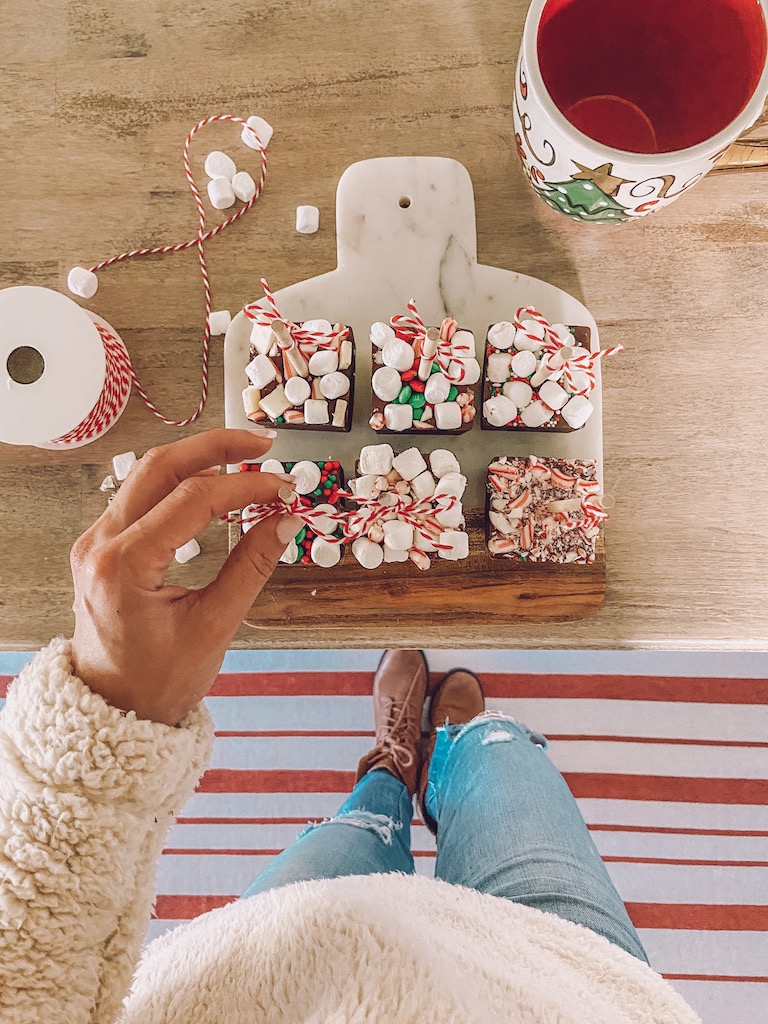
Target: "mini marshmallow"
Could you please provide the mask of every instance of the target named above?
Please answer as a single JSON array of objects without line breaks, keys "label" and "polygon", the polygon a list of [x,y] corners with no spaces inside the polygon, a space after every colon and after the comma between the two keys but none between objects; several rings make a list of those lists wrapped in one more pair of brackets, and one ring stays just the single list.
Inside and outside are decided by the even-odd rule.
[{"label": "mini marshmallow", "polygon": [[474,334],[467,330],[457,330],[451,339],[450,345],[454,358],[467,359],[475,357],[475,341]]},{"label": "mini marshmallow", "polygon": [[271,328],[270,327],[254,323],[251,329],[250,336],[250,344],[258,355],[268,355],[276,340]]},{"label": "mini marshmallow", "polygon": [[399,372],[392,367],[386,366],[382,366],[375,371],[372,377],[372,386],[374,393],[381,401],[390,402],[394,400],[398,395],[402,387],[402,381]]},{"label": "mini marshmallow", "polygon": [[67,285],[70,292],[81,297],[88,299],[94,296],[98,289],[98,280],[96,274],[85,268],[76,266],[69,271],[67,279]]},{"label": "mini marshmallow", "polygon": [[449,394],[451,385],[446,376],[442,373],[434,373],[429,376],[425,385],[424,394],[426,401],[430,404],[435,405],[445,402]]},{"label": "mini marshmallow", "polygon": [[[545,329],[539,322],[532,320],[526,320],[522,322],[523,331],[518,331],[515,336],[514,345],[515,349],[522,351],[527,351],[538,352],[542,347],[546,334]],[[533,339],[527,336],[534,335]]]},{"label": "mini marshmallow", "polygon": [[246,366],[245,371],[254,386],[262,390],[269,384],[277,378],[278,372],[273,362],[266,355],[258,355]]},{"label": "mini marshmallow", "polygon": [[177,562],[184,564],[200,554],[201,549],[199,544],[195,538],[175,550],[175,558]]},{"label": "mini marshmallow", "polygon": [[376,473],[361,475],[354,482],[354,493],[356,497],[366,500],[372,500],[379,489],[376,486],[376,482],[379,477]]},{"label": "mini marshmallow", "polygon": [[284,385],[284,392],[287,400],[294,406],[298,406],[303,405],[305,401],[311,397],[311,387],[308,381],[300,376],[288,378]]},{"label": "mini marshmallow", "polygon": [[353,357],[353,345],[351,339],[346,339],[341,342],[339,353],[339,357],[338,368],[342,370],[350,368]]},{"label": "mini marshmallow", "polygon": [[407,550],[412,546],[413,542],[414,531],[413,526],[400,520],[394,520],[383,523],[384,539],[384,543],[385,547],[398,551]]},{"label": "mini marshmallow", "polygon": [[494,353],[488,357],[487,364],[486,373],[488,380],[494,383],[500,383],[506,381],[509,376],[511,359],[509,355],[498,353]]},{"label": "mini marshmallow", "polygon": [[323,425],[328,423],[330,418],[328,401],[324,400],[307,399],[304,403],[304,415],[306,424],[317,425]]},{"label": "mini marshmallow", "polygon": [[296,479],[296,490],[298,494],[308,494],[315,490],[320,483],[321,477],[321,471],[315,462],[303,460],[296,463],[292,468],[291,473]]},{"label": "mini marshmallow", "polygon": [[516,333],[515,326],[511,323],[506,321],[502,321],[490,327],[488,334],[488,341],[494,348],[505,351],[510,349],[513,345]]},{"label": "mini marshmallow", "polygon": [[427,464],[423,457],[417,448],[413,447],[394,457],[392,464],[392,468],[396,470],[404,480],[410,481],[422,473],[427,469]]},{"label": "mini marshmallow", "polygon": [[413,348],[408,343],[397,338],[393,338],[385,343],[382,349],[382,355],[384,364],[397,370],[403,372],[411,369],[414,362],[414,357]]},{"label": "mini marshmallow", "polygon": [[519,410],[528,406],[533,399],[534,390],[527,381],[511,381],[504,384],[502,391],[503,395],[511,400]]},{"label": "mini marshmallow", "polygon": [[539,395],[542,401],[550,408],[556,410],[560,410],[569,399],[568,393],[556,382],[549,380],[542,384],[539,390]]},{"label": "mini marshmallow", "polygon": [[521,412],[521,419],[525,426],[535,429],[543,425],[551,420],[554,414],[543,402],[536,401]]},{"label": "mini marshmallow", "polygon": [[227,177],[217,177],[208,182],[207,190],[210,202],[214,209],[221,210],[229,208],[235,204],[235,196],[231,182]]},{"label": "mini marshmallow", "polygon": [[485,418],[489,425],[493,427],[503,427],[509,424],[517,417],[518,411],[517,407],[514,402],[504,395],[500,395],[489,399],[484,403],[483,412]]},{"label": "mini marshmallow", "polygon": [[287,564],[294,564],[299,558],[298,546],[294,538],[292,539],[280,557],[280,562]]},{"label": "mini marshmallow", "polygon": [[332,400],[342,397],[349,392],[350,384],[349,378],[344,374],[339,371],[328,373],[321,377],[319,384],[321,392],[327,399]]},{"label": "mini marshmallow", "polygon": [[475,358],[471,357],[466,359],[461,362],[453,361],[449,364],[448,371],[450,377],[457,380],[462,385],[470,386],[476,383],[480,379],[481,371],[480,364]]},{"label": "mini marshmallow", "polygon": [[414,537],[414,542],[413,547],[426,553],[435,552],[436,550],[434,542],[423,535],[419,532],[415,530]]},{"label": "mini marshmallow", "polygon": [[347,400],[343,399],[339,399],[335,403],[332,420],[332,427],[344,427],[348,404]]},{"label": "mini marshmallow", "polygon": [[111,475],[107,475],[102,481],[99,487],[100,491],[104,492],[116,489],[117,484],[115,478]]},{"label": "mini marshmallow", "polygon": [[260,410],[261,391],[252,384],[243,389],[242,394],[243,406],[246,417],[250,419],[252,416]]},{"label": "mini marshmallow", "polygon": [[579,429],[587,422],[594,412],[595,408],[591,401],[584,396],[573,396],[562,409],[562,415],[568,424],[573,429]]},{"label": "mini marshmallow", "polygon": [[332,373],[337,370],[339,361],[338,355],[335,351],[327,350],[319,350],[312,355],[309,360],[309,372],[315,376],[320,376]]},{"label": "mini marshmallow", "polygon": [[112,463],[113,467],[114,475],[119,482],[126,479],[137,459],[135,452],[131,451],[125,453],[119,454],[113,457]]},{"label": "mini marshmallow", "polygon": [[371,326],[370,333],[370,340],[377,348],[381,348],[389,341],[395,338],[395,330],[389,325],[382,322],[376,322]]},{"label": "mini marshmallow", "polygon": [[434,517],[439,524],[449,529],[454,529],[460,527],[464,519],[462,503],[458,501],[454,506],[436,512]]},{"label": "mini marshmallow", "polygon": [[303,234],[309,234],[316,233],[319,228],[319,222],[320,212],[317,207],[304,205],[296,207],[296,231]]},{"label": "mini marshmallow", "polygon": [[261,472],[273,474],[284,474],[285,470],[284,465],[279,461],[275,459],[268,459],[260,464],[261,468]]},{"label": "mini marshmallow", "polygon": [[359,460],[360,472],[364,474],[385,475],[389,473],[393,467],[394,452],[389,444],[363,446],[361,450]]},{"label": "mini marshmallow", "polygon": [[333,333],[333,327],[328,319],[317,318],[304,321],[301,325],[302,329],[312,334],[329,335]]},{"label": "mini marshmallow", "polygon": [[329,542],[321,537],[315,537],[310,548],[310,557],[312,562],[324,568],[328,568],[335,565],[340,561],[341,555],[341,545]]},{"label": "mini marshmallow", "polygon": [[435,492],[436,482],[432,474],[427,470],[412,479],[411,486],[413,492],[417,500],[421,500],[432,496]]},{"label": "mini marshmallow", "polygon": [[338,509],[334,506],[328,503],[324,503],[314,507],[314,512],[328,513],[326,515],[322,515],[312,518],[311,525],[312,530],[317,534],[325,536],[329,536],[333,534],[338,526],[338,522],[332,517],[338,514]]},{"label": "mini marshmallow", "polygon": [[209,327],[211,335],[215,336],[224,335],[231,323],[232,318],[229,310],[212,311],[209,317]]},{"label": "mini marshmallow", "polygon": [[386,546],[384,548],[384,563],[391,563],[404,562],[408,561],[409,555],[407,550],[394,550]]},{"label": "mini marshmallow", "polygon": [[353,542],[352,547],[352,552],[354,556],[363,567],[367,569],[376,569],[381,565],[384,558],[384,553],[382,547],[365,537],[360,537]]},{"label": "mini marshmallow", "polygon": [[213,151],[207,155],[205,163],[205,173],[210,179],[224,178],[231,182],[237,171],[236,165],[232,159],[225,153],[221,151]]},{"label": "mini marshmallow", "polygon": [[458,472],[451,472],[442,476],[438,482],[434,492],[436,497],[441,495],[450,496],[454,496],[460,499],[463,495],[466,489],[467,483],[467,477]]},{"label": "mini marshmallow", "polygon": [[557,323],[551,325],[551,330],[560,342],[568,346],[573,346],[575,342],[574,336],[567,325]]},{"label": "mini marshmallow", "polygon": [[[263,147],[266,148],[273,134],[273,128],[267,121],[260,117],[255,115],[247,118],[246,124],[252,128],[256,134]],[[242,141],[250,148],[255,150],[259,150],[259,146],[253,134],[247,127],[243,126],[241,137]]]},{"label": "mini marshmallow", "polygon": [[434,408],[436,426],[438,430],[456,430],[461,428],[462,424],[462,410],[456,401],[436,404]]},{"label": "mini marshmallow", "polygon": [[532,375],[537,369],[538,362],[533,352],[524,350],[518,352],[512,359],[511,368],[514,375],[522,378],[526,378]]},{"label": "mini marshmallow", "polygon": [[292,403],[286,398],[283,385],[279,383],[269,394],[260,400],[260,408],[274,421],[285,413],[291,407]]},{"label": "mini marshmallow", "polygon": [[579,370],[571,371],[571,379],[567,387],[575,393],[587,392],[592,389],[592,382],[586,372]]},{"label": "mini marshmallow", "polygon": [[451,531],[443,531],[437,540],[440,545],[445,545],[450,549],[438,551],[438,556],[448,560],[459,560],[466,559],[469,554],[469,538],[467,532]]},{"label": "mini marshmallow", "polygon": [[235,174],[231,180],[232,188],[236,198],[245,203],[250,202],[254,197],[256,193],[256,185],[254,180],[250,174],[246,171],[240,171]]},{"label": "mini marshmallow", "polygon": [[460,472],[460,465],[454,454],[450,450],[438,449],[431,453],[429,457],[430,467],[434,476],[439,479],[448,473]]},{"label": "mini marshmallow", "polygon": [[413,422],[413,407],[408,404],[403,405],[399,404],[387,404],[384,409],[385,424],[388,429],[393,431],[400,432],[411,429]]}]

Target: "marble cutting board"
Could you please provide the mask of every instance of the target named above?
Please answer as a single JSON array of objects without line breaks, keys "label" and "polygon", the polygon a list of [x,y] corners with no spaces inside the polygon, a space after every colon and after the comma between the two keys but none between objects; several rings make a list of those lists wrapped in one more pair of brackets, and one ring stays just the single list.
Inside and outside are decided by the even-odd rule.
[{"label": "marble cutting board", "polygon": [[[336,206],[338,263],[336,270],[274,293],[280,311],[294,321],[321,317],[351,325],[357,342],[354,421],[351,433],[283,431],[274,442],[271,454],[282,460],[337,458],[350,474],[362,445],[388,442],[398,451],[416,445],[424,452],[447,446],[454,451],[470,481],[464,498],[470,535],[470,559],[456,564],[438,559],[426,573],[409,563],[393,563],[371,573],[358,565],[349,551],[334,570],[281,566],[246,621],[258,628],[338,628],[350,643],[366,641],[354,631],[386,616],[395,623],[428,613],[432,622],[469,624],[473,617],[507,626],[517,621],[565,621],[593,615],[605,600],[605,562],[602,550],[593,566],[549,566],[490,560],[484,547],[483,516],[485,469],[495,455],[534,455],[597,460],[602,482],[602,387],[599,362],[593,401],[597,409],[584,429],[571,433],[481,431],[479,415],[472,430],[462,435],[377,435],[370,427],[370,323],[406,311],[406,302],[413,297],[425,322],[439,324],[447,314],[475,333],[478,359],[483,360],[485,332],[491,323],[512,318],[520,305],[535,305],[550,321],[590,327],[593,351],[599,349],[599,333],[592,315],[577,299],[548,283],[507,270],[478,264],[474,195],[468,171],[455,160],[429,157],[395,157],[369,160],[350,166],[339,181]],[[242,312],[234,318],[225,338],[225,414],[228,427],[248,427],[241,401],[251,324]],[[232,527],[231,544],[237,540],[237,527]],[[261,290],[255,282],[254,301]]]}]

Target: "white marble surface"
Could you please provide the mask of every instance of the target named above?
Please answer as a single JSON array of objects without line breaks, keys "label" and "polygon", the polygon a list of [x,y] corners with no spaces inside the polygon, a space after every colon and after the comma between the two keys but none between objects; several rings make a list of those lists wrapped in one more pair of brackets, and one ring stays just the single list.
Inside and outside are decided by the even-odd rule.
[{"label": "white marble surface", "polygon": [[[512,318],[520,306],[533,305],[551,321],[591,327],[593,351],[600,347],[596,322],[583,304],[565,292],[538,279],[478,263],[473,187],[467,170],[455,160],[429,157],[392,157],[354,163],[341,177],[337,192],[337,231],[338,265],[334,271],[276,292],[279,311],[294,321],[320,317],[352,326],[357,344],[354,424],[351,433],[281,431],[270,454],[281,460],[338,458],[349,472],[362,445],[387,441],[399,452],[414,445],[428,452],[440,447],[453,449],[470,481],[466,497],[468,508],[483,504],[486,465],[494,455],[534,455],[597,460],[602,481],[602,402],[600,368],[597,363],[597,387],[591,398],[597,409],[584,429],[573,433],[533,433],[481,431],[479,413],[472,430],[461,436],[419,435],[379,435],[367,425],[370,414],[370,324],[406,311],[407,300],[414,298],[425,322],[438,325],[447,314],[475,333],[477,354],[482,363],[485,334],[490,323]],[[248,427],[241,401],[251,322],[241,312],[234,318],[225,338],[225,414],[228,427]],[[411,200],[407,207],[400,206],[401,196]],[[261,290],[255,280],[253,301]]]}]

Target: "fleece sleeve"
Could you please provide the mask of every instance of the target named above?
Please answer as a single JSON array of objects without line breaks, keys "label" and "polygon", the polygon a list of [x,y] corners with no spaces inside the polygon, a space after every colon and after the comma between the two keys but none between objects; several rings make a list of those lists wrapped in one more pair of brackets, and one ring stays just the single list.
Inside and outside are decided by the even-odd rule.
[{"label": "fleece sleeve", "polygon": [[144,720],[111,707],[73,675],[70,642],[58,639],[41,652],[10,686],[5,707],[0,715],[0,1022],[10,1024],[114,1024],[128,989],[152,909],[157,861],[174,816],[190,796],[209,761],[214,732],[207,711],[200,705],[176,729]]}]

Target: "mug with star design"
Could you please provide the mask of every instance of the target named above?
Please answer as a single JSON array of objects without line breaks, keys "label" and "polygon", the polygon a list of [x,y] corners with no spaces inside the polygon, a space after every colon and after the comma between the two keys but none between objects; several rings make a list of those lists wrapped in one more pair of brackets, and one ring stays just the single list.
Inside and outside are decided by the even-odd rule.
[{"label": "mug with star design", "polygon": [[768,0],[705,0],[684,0],[533,0],[527,17],[516,75],[514,114],[517,150],[525,173],[536,192],[554,209],[584,223],[619,223],[661,211],[699,182],[731,145],[758,120],[768,95]]}]

